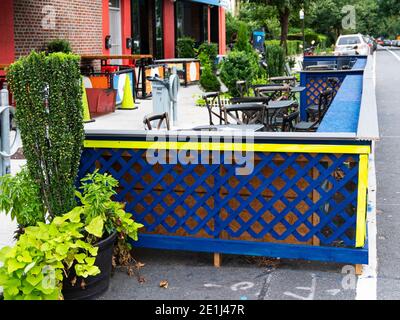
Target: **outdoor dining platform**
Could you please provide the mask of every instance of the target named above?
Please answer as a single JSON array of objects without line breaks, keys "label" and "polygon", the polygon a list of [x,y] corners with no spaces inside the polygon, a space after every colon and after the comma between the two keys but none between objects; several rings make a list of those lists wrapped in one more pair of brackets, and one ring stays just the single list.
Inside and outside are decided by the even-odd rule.
[{"label": "outdoor dining platform", "polygon": [[[183,250],[215,253],[215,261],[218,266],[219,254],[234,254],[312,260],[353,264],[368,264],[367,214],[369,155],[373,153],[374,141],[379,138],[373,79],[373,63],[369,57],[353,56],[350,68],[339,69],[305,70],[301,73],[300,94],[298,104],[300,121],[307,121],[309,108],[317,103],[320,93],[329,86],[330,79],[335,78],[334,99],[315,132],[288,132],[265,130],[255,123],[243,127],[231,124],[209,123],[210,115],[206,107],[197,107],[194,86],[183,90],[178,104],[179,122],[168,130],[145,131],[143,117],[152,112],[152,101],[141,101],[136,111],[119,111],[86,125],[86,140],[80,168],[80,178],[95,169],[112,174],[121,183],[115,199],[126,204],[126,210],[132,213],[134,219],[145,226],[135,246],[171,250]],[[305,64],[317,65],[319,57],[306,57]],[[337,65],[336,57],[329,57],[329,63]]]}]

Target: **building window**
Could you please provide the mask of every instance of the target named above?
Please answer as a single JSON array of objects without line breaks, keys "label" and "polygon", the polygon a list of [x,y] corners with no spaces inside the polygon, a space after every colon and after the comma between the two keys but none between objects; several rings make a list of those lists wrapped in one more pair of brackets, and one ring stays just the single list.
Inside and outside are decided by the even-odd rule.
[{"label": "building window", "polygon": [[209,40],[208,39],[208,6],[203,4],[198,3],[181,1],[176,1],[176,38],[178,39],[184,37],[190,37],[194,39],[197,45]]},{"label": "building window", "polygon": [[[156,51],[155,55],[157,59],[163,58],[163,6],[163,1],[161,0],[155,0],[155,33],[156,47]],[[171,32],[173,32],[172,29]]]},{"label": "building window", "polygon": [[109,6],[110,8],[114,8],[119,9],[120,7],[120,0],[109,0]]}]

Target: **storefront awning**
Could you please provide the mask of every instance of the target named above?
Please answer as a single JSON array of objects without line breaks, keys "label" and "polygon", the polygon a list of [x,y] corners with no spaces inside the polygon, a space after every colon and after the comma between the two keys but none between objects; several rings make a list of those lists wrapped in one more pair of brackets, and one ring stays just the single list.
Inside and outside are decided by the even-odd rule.
[{"label": "storefront awning", "polygon": [[219,6],[220,4],[220,0],[188,0],[191,2],[195,2],[211,5]]}]

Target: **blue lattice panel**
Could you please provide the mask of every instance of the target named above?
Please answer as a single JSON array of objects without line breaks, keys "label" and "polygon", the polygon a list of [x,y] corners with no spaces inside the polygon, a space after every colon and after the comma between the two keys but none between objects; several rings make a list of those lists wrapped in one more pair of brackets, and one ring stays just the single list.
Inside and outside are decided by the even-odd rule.
[{"label": "blue lattice panel", "polygon": [[[145,157],[145,150],[85,149],[82,158],[80,177],[97,168],[114,176],[120,183],[116,200],[126,203],[126,209],[133,214],[134,218],[145,225],[145,233],[179,237],[207,239],[241,240],[256,242],[274,242],[342,247],[355,247],[355,240],[358,170],[359,155],[265,153],[261,152],[256,154],[254,172],[247,176],[236,176],[237,165],[228,163],[197,165],[149,164]],[[219,252],[224,252],[222,246]]]}]

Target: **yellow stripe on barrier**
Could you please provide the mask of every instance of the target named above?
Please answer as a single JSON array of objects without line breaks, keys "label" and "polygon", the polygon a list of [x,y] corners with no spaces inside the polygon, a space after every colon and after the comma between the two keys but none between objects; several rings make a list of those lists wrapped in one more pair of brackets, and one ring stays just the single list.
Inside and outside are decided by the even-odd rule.
[{"label": "yellow stripe on barrier", "polygon": [[356,247],[359,248],[364,247],[366,238],[366,232],[367,224],[366,226],[367,218],[367,200],[368,178],[368,155],[360,155],[359,170],[358,192],[357,209],[357,215],[356,238]]},{"label": "yellow stripe on barrier", "polygon": [[233,143],[198,142],[163,142],[141,141],[112,141],[90,140],[86,140],[84,144],[84,148],[100,148],[123,149],[145,149],[156,150],[160,149],[167,150],[198,150],[221,151],[237,151],[270,152],[304,153],[354,154],[369,154],[371,150],[370,146],[356,145],[324,145],[290,144],[275,144]]}]

